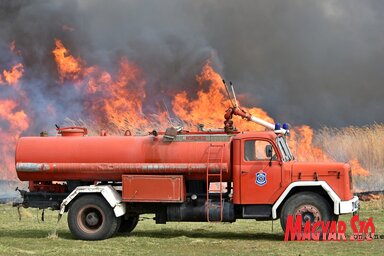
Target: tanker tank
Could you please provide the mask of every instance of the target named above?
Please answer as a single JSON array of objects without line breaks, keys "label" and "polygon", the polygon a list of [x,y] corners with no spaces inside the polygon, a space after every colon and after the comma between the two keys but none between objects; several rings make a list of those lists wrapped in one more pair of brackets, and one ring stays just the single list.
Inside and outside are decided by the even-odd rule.
[{"label": "tanker tank", "polygon": [[197,132],[193,133],[183,132],[168,132],[144,136],[86,136],[86,128],[71,127],[67,128],[60,128],[60,136],[52,137],[23,137],[19,139],[16,149],[16,170],[19,179],[23,181],[66,181],[70,180],[89,181],[120,181],[123,174],[183,174],[187,180],[202,180],[206,178],[207,169],[212,173],[219,173],[221,168],[223,174],[222,181],[231,181],[231,159],[230,155],[232,135],[221,133]]}]

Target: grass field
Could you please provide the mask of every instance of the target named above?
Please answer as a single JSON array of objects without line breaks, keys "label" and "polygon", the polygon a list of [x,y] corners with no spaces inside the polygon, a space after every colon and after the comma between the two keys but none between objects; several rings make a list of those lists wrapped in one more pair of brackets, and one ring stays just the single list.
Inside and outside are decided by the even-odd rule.
[{"label": "grass field", "polygon": [[[57,212],[45,211],[45,222],[37,221],[37,211],[33,209],[21,209],[21,222],[18,218],[17,209],[7,205],[0,205],[0,255],[128,255],[354,255],[384,255],[384,238],[371,241],[354,242],[350,241],[342,242],[317,242],[313,241],[297,242],[283,242],[284,237],[279,221],[274,221],[274,231],[271,230],[271,222],[257,222],[253,220],[241,220],[232,224],[210,223],[169,223],[165,225],[156,225],[150,215],[144,216],[134,231],[129,235],[119,235],[106,240],[93,242],[74,240],[68,229],[65,214],[57,227],[57,236],[53,235],[57,219]],[[360,219],[366,219],[373,216],[377,234],[384,235],[384,201],[361,202]],[[349,222],[351,215],[345,215],[340,218],[348,224],[347,234],[351,233]]]}]

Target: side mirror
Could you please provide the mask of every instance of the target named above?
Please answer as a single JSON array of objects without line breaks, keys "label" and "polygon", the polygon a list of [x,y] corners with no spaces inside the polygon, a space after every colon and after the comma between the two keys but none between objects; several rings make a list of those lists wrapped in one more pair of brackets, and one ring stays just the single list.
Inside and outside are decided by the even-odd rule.
[{"label": "side mirror", "polygon": [[268,144],[270,145],[266,145],[265,149],[265,153],[268,158],[272,158],[273,150],[273,149],[272,145]]}]

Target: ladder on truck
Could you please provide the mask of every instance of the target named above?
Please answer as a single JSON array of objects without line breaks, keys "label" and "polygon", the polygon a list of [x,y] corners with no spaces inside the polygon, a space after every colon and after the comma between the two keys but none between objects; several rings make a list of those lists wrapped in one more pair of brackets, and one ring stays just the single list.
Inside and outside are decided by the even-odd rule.
[{"label": "ladder on truck", "polygon": [[[224,154],[225,144],[210,144],[208,148],[206,179],[207,192],[206,195],[206,207],[207,221],[210,222],[212,221],[210,218],[210,210],[216,209],[220,209],[220,219],[218,221],[222,222],[223,218],[223,195],[222,191],[223,189],[222,185],[223,169],[223,160]],[[219,193],[220,201],[220,205],[212,205],[212,199],[209,193]],[[210,188],[210,182],[215,181],[217,182],[217,178],[219,178],[219,188],[213,189]],[[210,168],[210,164],[219,164],[218,170],[215,168]],[[214,222],[218,220],[213,220]]]}]

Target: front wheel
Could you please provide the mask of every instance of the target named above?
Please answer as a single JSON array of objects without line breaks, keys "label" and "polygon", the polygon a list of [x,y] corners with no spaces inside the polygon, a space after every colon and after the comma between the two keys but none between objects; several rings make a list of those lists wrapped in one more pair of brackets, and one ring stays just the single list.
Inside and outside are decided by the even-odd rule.
[{"label": "front wheel", "polygon": [[119,221],[110,205],[106,201],[105,199],[98,195],[87,195],[79,197],[71,206],[68,215],[68,225],[71,232],[76,238],[84,240],[100,240],[108,238],[114,234],[118,228]]},{"label": "front wheel", "polygon": [[323,222],[332,221],[333,217],[332,210],[327,201],[321,196],[315,193],[311,192],[304,192],[293,195],[285,202],[281,212],[280,218],[281,226],[285,233],[288,215],[292,215],[295,223],[296,215],[301,215],[302,219],[302,227],[303,229],[305,224],[308,220],[311,224],[311,226],[316,222],[321,221],[325,221]]}]

